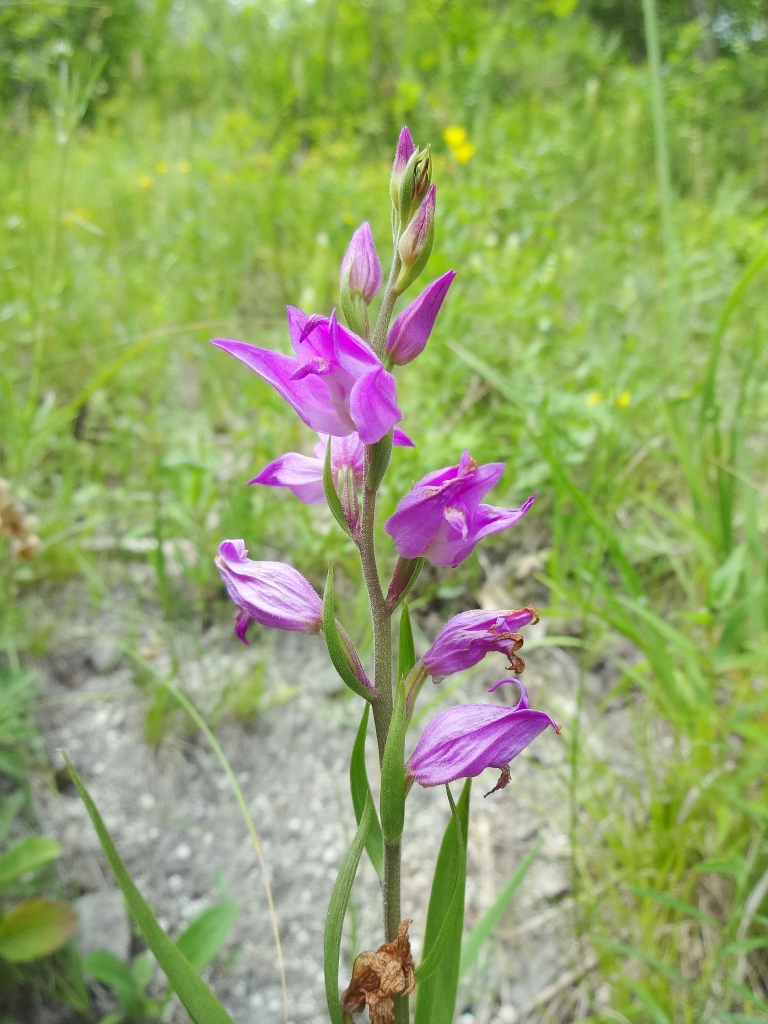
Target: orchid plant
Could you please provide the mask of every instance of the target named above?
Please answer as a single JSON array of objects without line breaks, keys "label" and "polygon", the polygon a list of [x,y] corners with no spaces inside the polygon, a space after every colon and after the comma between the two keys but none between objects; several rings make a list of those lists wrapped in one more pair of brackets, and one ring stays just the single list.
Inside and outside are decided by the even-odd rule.
[{"label": "orchid plant", "polygon": [[[390,181],[394,252],[377,319],[371,327],[370,307],[384,280],[369,223],[355,230],[341,265],[339,305],[344,321],[288,308],[288,328],[294,357],[233,340],[215,339],[212,343],[241,361],[275,389],[319,437],[313,457],[288,452],[268,465],[249,483],[290,489],[302,503],[325,503],[357,546],[370,607],[374,646],[373,680],[367,674],[351,640],[335,614],[332,568],[322,598],[295,568],[278,562],[251,560],[242,538],[222,541],[215,564],[236,607],[235,632],[244,643],[252,620],[270,628],[324,634],[331,659],[341,678],[366,704],[352,757],[351,780],[358,830],[333,891],[324,938],[327,1005],[332,1024],[344,1024],[367,1006],[371,1024],[409,1023],[409,996],[419,983],[416,1024],[452,1020],[456,994],[463,910],[469,780],[457,807],[448,788],[452,815],[444,841],[455,853],[437,866],[454,874],[432,891],[423,960],[414,965],[408,935],[409,922],[401,919],[401,848],[407,794],[414,782],[424,787],[445,786],[495,766],[501,773],[493,793],[509,784],[511,761],[546,728],[561,729],[546,712],[531,709],[526,688],[514,677],[501,679],[492,688],[515,683],[521,695],[515,707],[482,703],[454,706],[437,714],[427,725],[409,758],[405,758],[406,734],[422,684],[429,675],[436,681],[479,663],[492,650],[506,655],[511,672],[522,673],[520,629],[538,620],[535,609],[461,612],[449,621],[424,656],[416,661],[406,599],[424,564],[455,567],[470,556],[478,542],[521,521],[535,500],[534,494],[517,510],[482,503],[503,473],[504,463],[479,464],[465,450],[456,465],[429,472],[403,497],[383,527],[399,555],[390,582],[383,588],[376,554],[376,496],[389,464],[393,446],[414,444],[397,425],[402,420],[392,368],[410,363],[423,351],[455,275],[452,270],[432,282],[390,323],[397,300],[425,270],[434,242],[436,197],[430,148],[417,149],[406,126],[400,133]],[[376,951],[362,952],[355,960],[348,986],[339,994],[339,968],[342,927],[354,876],[364,848],[380,875],[383,900],[383,943]],[[363,751],[370,710],[374,721],[381,773],[378,814],[367,780]],[[396,673],[393,655],[393,614],[400,608],[400,639]],[[440,906],[439,890],[448,894]]]},{"label": "orchid plant", "polygon": [[[467,961],[462,941],[470,785],[472,778],[493,767],[501,774],[487,797],[510,784],[510,762],[545,729],[561,729],[547,713],[531,708],[526,688],[517,677],[523,670],[521,629],[538,621],[535,608],[466,611],[452,617],[423,656],[416,660],[407,599],[425,563],[455,567],[470,556],[481,539],[516,525],[537,498],[532,494],[518,510],[482,503],[503,474],[504,463],[479,464],[464,450],[457,464],[428,473],[401,500],[382,528],[398,553],[392,577],[384,589],[377,561],[376,497],[396,446],[414,446],[402,429],[393,367],[407,365],[423,351],[455,275],[452,270],[431,283],[391,322],[396,302],[425,269],[434,243],[436,198],[429,147],[417,149],[407,128],[401,129],[390,181],[394,254],[378,315],[372,328],[369,309],[384,280],[369,224],[355,231],[341,265],[339,306],[345,322],[288,307],[288,326],[294,357],[226,338],[212,341],[270,383],[319,437],[312,457],[288,452],[266,466],[248,483],[289,489],[302,503],[326,504],[357,547],[370,608],[374,648],[372,680],[348,633],[336,617],[332,566],[322,599],[299,570],[285,563],[250,559],[243,538],[221,541],[215,563],[236,608],[235,633],[246,645],[250,624],[324,636],[331,661],[344,683],[364,702],[361,722],[350,757],[350,786],[358,827],[334,885],[325,925],[323,970],[331,1024],[351,1024],[353,1015],[367,1008],[371,1024],[410,1024],[409,995],[417,990],[414,1024],[452,1024],[460,973]],[[172,943],[133,883],[83,782],[67,758],[68,767],[131,912],[158,963],[195,1024],[232,1024],[230,1016],[201,978],[181,939]],[[414,783],[427,787],[445,786],[451,813],[437,860],[428,909],[420,964],[414,964],[409,938],[410,921],[401,918],[401,850],[407,796]],[[514,683],[521,696],[514,707],[483,703],[453,706],[432,717],[406,761],[406,735],[422,685],[475,666],[490,652],[502,652],[513,675],[497,681],[489,691]],[[339,976],[342,930],[356,872],[364,849],[380,878],[383,903],[382,944],[356,956],[347,985],[340,993]],[[378,812],[366,773],[365,742],[370,714],[374,721],[381,777]],[[219,756],[225,758],[203,719],[183,694],[169,683],[168,689],[203,730]],[[398,657],[393,652],[393,616],[399,611]],[[460,800],[455,802],[449,784],[464,779]],[[517,885],[531,859],[531,854],[514,875]],[[257,854],[261,856],[254,827],[246,814]]]}]

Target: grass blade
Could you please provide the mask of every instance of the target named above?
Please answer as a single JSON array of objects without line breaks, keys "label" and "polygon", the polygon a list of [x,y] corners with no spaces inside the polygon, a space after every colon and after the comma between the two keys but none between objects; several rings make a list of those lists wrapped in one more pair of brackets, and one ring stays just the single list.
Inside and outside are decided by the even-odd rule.
[{"label": "grass blade", "polygon": [[475,925],[462,946],[461,954],[460,977],[464,975],[475,961],[483,944],[505,911],[514,893],[521,883],[539,852],[544,840],[540,840],[515,870],[495,901]]},{"label": "grass blade", "polygon": [[240,787],[227,758],[208,725],[194,706],[183,693],[169,682],[167,686],[168,691],[183,707],[206,737],[223,768],[232,788],[243,818],[251,837],[252,844],[260,866],[276,951],[284,1004],[284,1020],[288,1022],[287,987],[278,924],[264,859],[256,829]]},{"label": "grass blade", "polygon": [[366,797],[365,807],[355,836],[342,864],[334,885],[327,914],[324,935],[324,968],[326,995],[329,1013],[332,1024],[344,1024],[339,994],[338,978],[343,924],[356,872],[374,813],[373,801],[369,791]]},{"label": "grass blade", "polygon": [[87,809],[106,857],[125,898],[129,910],[161,968],[195,1024],[233,1024],[229,1015],[183,954],[160,927],[151,908],[138,891],[115,847],[98,810],[78,774],[65,753],[64,755],[69,773]]},{"label": "grass blade", "polygon": [[466,851],[471,782],[468,778],[465,783],[457,807],[447,786],[452,816],[446,828],[437,861],[429,903],[422,961],[416,971],[416,978],[419,985],[414,1024],[450,1024],[453,1020],[458,983],[464,913],[464,899],[466,875]]},{"label": "grass blade", "polygon": [[623,978],[626,983],[636,995],[653,1020],[655,1024],[671,1024],[670,1019],[664,1011],[642,986],[625,974]]},{"label": "grass blade", "polygon": [[614,941],[598,936],[592,936],[591,941],[626,956],[637,958],[650,967],[666,975],[669,979],[687,987],[691,987],[691,982],[687,981],[676,969],[666,964],[655,956],[628,944]]},{"label": "grass blade", "polygon": [[718,922],[711,916],[700,910],[694,906],[684,901],[673,898],[645,887],[630,885],[629,889],[638,896],[649,898],[657,902],[708,923],[719,928]]},{"label": "grass blade", "polygon": [[[366,704],[353,748],[350,763],[350,787],[356,820],[359,825],[363,815],[370,790],[365,760],[365,746],[370,706]],[[374,807],[371,823],[366,840],[366,850],[379,878],[383,878],[384,855],[383,850],[383,837],[378,817]]]}]

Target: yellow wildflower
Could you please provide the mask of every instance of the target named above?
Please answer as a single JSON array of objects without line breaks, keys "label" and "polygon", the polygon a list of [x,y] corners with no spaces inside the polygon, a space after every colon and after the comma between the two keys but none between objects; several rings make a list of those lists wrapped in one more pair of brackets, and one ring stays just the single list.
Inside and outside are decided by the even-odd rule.
[{"label": "yellow wildflower", "polygon": [[183,159],[177,163],[177,170],[182,174],[186,174],[190,172],[191,168],[191,164],[185,159]]},{"label": "yellow wildflower", "polygon": [[596,406],[602,401],[602,396],[600,392],[593,392],[588,395],[586,400],[586,404],[591,407]]},{"label": "yellow wildflower", "polygon": [[616,400],[616,405],[622,408],[626,408],[630,404],[632,397],[631,391],[625,391],[620,394]]},{"label": "yellow wildflower", "polygon": [[142,174],[138,179],[138,183],[140,187],[145,189],[150,187],[152,183],[150,176],[146,174]]},{"label": "yellow wildflower", "polygon": [[448,146],[453,149],[463,144],[467,138],[467,134],[465,129],[461,127],[449,127],[443,131],[443,137]]},{"label": "yellow wildflower", "polygon": [[468,162],[476,152],[476,148],[472,143],[466,142],[452,149],[452,151],[454,156],[459,163],[464,164]]},{"label": "yellow wildflower", "polygon": [[163,175],[167,173],[169,168],[166,162],[161,160],[157,163],[156,168],[157,173]]}]

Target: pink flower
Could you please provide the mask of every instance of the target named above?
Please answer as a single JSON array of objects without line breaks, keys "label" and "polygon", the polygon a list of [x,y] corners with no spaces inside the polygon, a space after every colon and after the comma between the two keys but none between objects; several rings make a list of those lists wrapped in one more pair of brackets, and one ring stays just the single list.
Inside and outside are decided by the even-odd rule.
[{"label": "pink flower", "polygon": [[434,326],[435,321],[456,272],[451,270],[427,286],[413,302],[396,318],[389,332],[386,344],[386,352],[392,362],[398,365],[405,365],[417,357],[424,349]]},{"label": "pink flower", "polygon": [[480,503],[485,494],[492,489],[501,477],[504,467],[503,462],[478,466],[465,450],[458,465],[433,472],[423,477],[399,503],[394,513],[385,524],[385,532],[391,536],[400,555],[406,558],[426,557],[434,565],[456,566],[471,554],[476,544],[483,538],[512,526],[520,521],[534,502],[536,495],[529,497],[520,509],[506,509]]},{"label": "pink flower", "polygon": [[214,338],[213,344],[233,355],[273,386],[307,425],[321,433],[344,437],[356,431],[365,445],[377,442],[402,418],[397,402],[395,380],[363,340],[338,323],[334,311],[330,318],[310,316],[293,307],[288,307],[289,332],[296,358],[238,341]]},{"label": "pink flower", "polygon": [[503,653],[510,662],[509,668],[520,673],[525,665],[515,652],[523,645],[523,638],[517,630],[539,620],[535,608],[527,607],[523,609],[504,611],[469,610],[458,614],[448,621],[422,659],[426,672],[438,681],[447,676],[476,665],[491,651]]},{"label": "pink flower", "polygon": [[322,602],[310,583],[294,568],[284,563],[268,561],[255,561],[248,558],[242,539],[222,541],[215,562],[230,597],[239,609],[235,622],[235,630],[238,637],[247,644],[246,631],[252,620],[267,627],[306,633],[319,633],[322,625]]},{"label": "pink flower", "polygon": [[[276,487],[287,487],[305,504],[320,505],[325,503],[323,484],[323,473],[326,450],[330,439],[331,447],[331,466],[334,482],[338,488],[339,472],[345,467],[351,470],[356,486],[362,486],[364,470],[364,447],[357,433],[341,438],[320,434],[320,439],[314,450],[314,458],[293,452],[285,454],[267,465],[261,472],[247,483]],[[397,446],[414,447],[413,442],[401,429],[395,427],[393,435],[393,444]]]},{"label": "pink flower", "polygon": [[491,689],[507,683],[515,683],[521,689],[521,700],[512,708],[488,704],[457,705],[442,712],[429,722],[406,766],[407,776],[427,787],[447,784],[461,778],[475,777],[487,768],[494,767],[503,771],[498,783],[491,792],[506,786],[510,779],[509,763],[550,725],[559,734],[562,728],[546,713],[531,709],[526,688],[517,679],[503,679]]},{"label": "pink flower", "polygon": [[341,264],[340,276],[342,289],[347,286],[351,295],[359,295],[368,305],[382,285],[383,275],[373,240],[369,223],[365,221],[354,233]]}]

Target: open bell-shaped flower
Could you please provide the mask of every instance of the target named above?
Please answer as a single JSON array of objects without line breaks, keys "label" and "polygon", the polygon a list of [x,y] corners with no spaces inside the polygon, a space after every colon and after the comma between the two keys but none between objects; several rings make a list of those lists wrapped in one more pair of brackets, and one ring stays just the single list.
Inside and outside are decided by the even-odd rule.
[{"label": "open bell-shaped flower", "polygon": [[357,432],[363,444],[372,444],[380,440],[402,417],[397,401],[395,380],[364,341],[337,322],[334,310],[330,318],[308,315],[293,307],[288,307],[289,334],[295,353],[293,357],[234,340],[216,339],[211,343],[233,355],[264,379],[290,404],[306,424],[319,432],[341,437]]},{"label": "open bell-shaped flower", "polygon": [[480,503],[485,494],[495,486],[504,471],[504,463],[477,464],[465,450],[458,465],[439,470],[426,475],[400,501],[394,513],[385,523],[385,532],[392,537],[399,554],[405,558],[425,557],[434,565],[456,566],[471,554],[476,544],[483,538],[512,526],[520,521],[534,502],[536,495],[529,497],[519,509],[507,509]]},{"label": "open bell-shaped flower", "polygon": [[475,777],[490,766],[500,769],[502,774],[497,785],[490,793],[506,786],[510,779],[509,763],[542,732],[550,725],[559,734],[562,728],[545,712],[531,709],[526,688],[517,679],[503,679],[493,686],[492,691],[506,683],[515,683],[521,690],[520,702],[512,708],[489,704],[475,704],[459,705],[446,709],[429,722],[406,765],[407,777],[425,787],[447,784],[461,778]]},{"label": "open bell-shaped flower", "polygon": [[257,561],[249,559],[242,539],[221,541],[215,563],[230,597],[239,609],[235,622],[235,630],[238,637],[247,644],[246,631],[251,622],[255,621],[266,627],[311,634],[320,632],[322,625],[322,601],[307,579],[294,568],[284,563],[271,561]]}]

